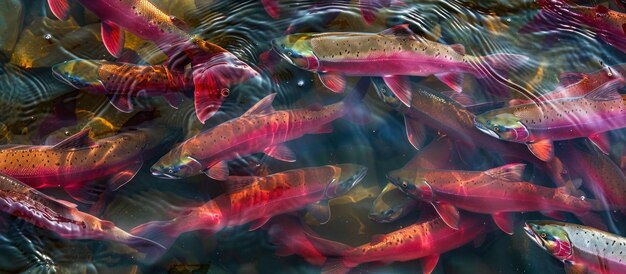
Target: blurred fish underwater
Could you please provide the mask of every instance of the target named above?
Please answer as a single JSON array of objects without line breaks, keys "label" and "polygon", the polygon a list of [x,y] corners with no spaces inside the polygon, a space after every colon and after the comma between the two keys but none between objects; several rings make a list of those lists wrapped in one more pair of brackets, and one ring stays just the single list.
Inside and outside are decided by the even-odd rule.
[{"label": "blurred fish underwater", "polygon": [[626,273],[626,2],[621,0],[416,0],[119,0],[0,0],[0,273],[551,273]]}]

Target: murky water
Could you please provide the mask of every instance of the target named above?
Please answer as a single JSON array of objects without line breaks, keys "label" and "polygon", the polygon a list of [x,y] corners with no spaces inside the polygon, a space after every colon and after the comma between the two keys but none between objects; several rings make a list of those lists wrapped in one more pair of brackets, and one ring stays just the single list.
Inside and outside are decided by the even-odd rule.
[{"label": "murky water", "polygon": [[[70,240],[4,207],[0,217],[0,273],[317,273],[349,255],[314,244],[324,259],[307,254],[289,254],[310,235],[351,246],[374,244],[380,236],[444,215],[446,193],[430,190],[413,197],[387,185],[395,178],[389,173],[402,168],[414,182],[428,181],[428,170],[448,170],[442,181],[457,182],[458,193],[494,199],[494,193],[521,205],[543,203],[554,206],[535,210],[518,209],[499,220],[512,217],[512,236],[486,212],[470,213],[496,206],[467,198],[456,200],[462,220],[480,220],[480,235],[463,241],[444,237],[421,240],[423,249],[458,241],[459,245],[442,251],[433,273],[564,273],[564,264],[550,255],[523,228],[526,220],[561,218],[564,222],[593,226],[605,232],[626,236],[626,194],[624,116],[602,123],[607,144],[602,151],[582,136],[555,139],[552,153],[559,161],[540,161],[541,151],[530,152],[525,143],[501,141],[475,128],[473,116],[518,102],[539,104],[543,94],[568,88],[566,98],[577,98],[600,88],[624,93],[620,80],[625,74],[626,16],[595,6],[601,4],[616,12],[626,13],[618,1],[577,1],[577,5],[594,8],[590,16],[579,10],[549,8],[550,1],[277,1],[277,9],[264,8],[262,1],[151,0],[183,33],[219,45],[259,74],[219,89],[220,109],[203,124],[196,115],[197,82],[196,73],[212,59],[196,59],[194,48],[166,50],[163,41],[152,41],[128,30],[120,35],[126,38],[118,58],[112,56],[102,42],[101,27],[102,19],[76,1],[70,5],[68,20],[57,20],[46,1],[0,0],[0,143],[0,171],[36,187],[49,196],[79,204],[77,209],[166,246],[149,253],[131,244],[88,236]],[[252,207],[250,215],[273,218],[248,220],[241,216],[221,218],[220,226],[207,220],[211,207],[198,208],[205,203],[231,197],[236,179],[216,180],[221,160],[208,164],[194,152],[179,165],[169,165],[161,158],[180,144],[239,117],[272,92],[277,94],[271,105],[277,111],[297,109],[319,113],[313,119],[338,113],[327,125],[290,120],[284,125],[289,131],[308,126],[282,146],[274,137],[257,137],[256,132],[280,129],[280,122],[263,127],[251,121],[232,126],[202,140],[194,150],[217,149],[210,141],[260,138],[245,146],[277,141],[271,149],[260,149],[225,151],[229,176],[264,176],[296,169],[351,163],[367,168],[367,175],[345,194],[330,198],[328,188],[312,193],[299,193],[279,206]],[[382,58],[372,67],[362,60],[334,70],[318,56],[368,55],[377,50],[397,50],[380,44],[344,46],[332,38],[326,48],[283,50],[290,45],[279,38],[295,33],[378,33],[405,23],[413,35],[404,30],[384,33],[423,42],[427,53],[456,57],[462,44],[466,56],[502,55],[494,59],[464,59],[469,67],[444,67],[448,59],[421,63],[445,71],[413,73],[404,78],[412,94],[411,108],[404,106],[389,81],[381,82],[382,70],[393,66],[412,67],[406,59]],[[82,131],[98,144],[131,132],[107,151],[87,153],[79,169],[98,164],[99,170],[81,170],[83,179],[61,175],[38,185],[20,177],[24,157],[9,151],[17,145],[38,146],[56,144]],[[424,268],[423,256],[407,259],[370,259],[351,266],[353,273],[414,273]],[[471,180],[460,171],[484,171],[514,163],[527,164],[521,172],[490,173],[492,185],[472,190]],[[296,180],[286,175],[273,176],[258,188],[277,192],[284,177],[289,189],[303,179],[304,191],[312,191],[312,182],[323,180],[325,173],[319,170]],[[73,151],[65,156],[31,154],[33,174],[47,174],[49,161],[69,162],[79,154]],[[507,183],[528,182],[524,187],[542,186],[546,200],[508,196]],[[147,222],[180,220],[176,227],[145,233],[134,228]],[[320,222],[315,207],[297,204],[306,201],[329,200],[330,220]],[[169,133],[140,140],[141,145],[122,147],[135,141],[136,129],[165,129]],[[592,210],[564,210],[560,192],[583,205],[592,200]],[[557,103],[552,117],[547,111],[537,116],[544,120],[570,115],[569,122],[595,116],[561,113]],[[114,80],[90,74],[93,66],[112,64]],[[65,74],[57,65],[70,60],[93,60]],[[334,168],[333,185],[358,171]],[[580,104],[583,110],[598,109],[612,97],[603,92],[595,109],[571,100],[563,104]],[[60,148],[93,146],[82,137]],[[315,65],[324,69],[303,69],[302,60],[311,68],[309,50],[316,51]],[[189,55],[181,67],[170,64],[180,51]],[[227,71],[210,71],[218,80],[236,78]],[[142,151],[131,158],[111,154],[119,146],[123,152]],[[192,169],[197,162],[203,170],[182,177],[175,173]],[[625,107],[622,102],[599,116],[605,118]],[[439,219],[431,234],[451,229]],[[78,192],[59,186],[80,181]],[[359,93],[365,96],[356,103],[343,98]],[[280,195],[273,192],[251,202],[256,203]],[[415,246],[387,253],[415,253]],[[10,200],[11,191],[2,190],[0,200]],[[342,93],[329,90],[338,85],[346,85]],[[220,208],[225,217],[235,205]],[[39,219],[45,210],[30,208]],[[243,137],[241,127],[256,129]],[[438,208],[417,200],[430,198]],[[413,145],[407,138],[407,126],[415,140]],[[101,90],[114,87],[121,96]],[[160,241],[171,233],[169,245]],[[458,74],[445,76],[445,72],[457,69]],[[324,108],[336,102],[339,110]],[[118,164],[99,164],[125,158]],[[113,66],[128,63],[124,71]],[[462,93],[452,91],[455,82]],[[272,111],[263,107],[256,114]],[[115,182],[124,186],[114,191]],[[130,4],[135,11],[143,6]]]}]

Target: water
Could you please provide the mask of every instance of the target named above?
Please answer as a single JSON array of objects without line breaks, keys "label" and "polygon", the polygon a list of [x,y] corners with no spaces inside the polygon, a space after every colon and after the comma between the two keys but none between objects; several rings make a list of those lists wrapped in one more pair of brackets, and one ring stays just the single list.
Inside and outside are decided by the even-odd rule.
[{"label": "water", "polygon": [[[506,70],[493,81],[479,81],[467,74],[462,89],[476,103],[500,102],[500,107],[512,99],[533,99],[556,88],[563,72],[604,73],[610,77],[619,76],[623,69],[616,66],[626,61],[623,51],[600,39],[600,31],[580,25],[580,19],[565,14],[551,15],[559,24],[538,32],[521,34],[517,31],[533,19],[539,9],[530,1],[405,1],[406,5],[381,8],[370,25],[364,21],[357,1],[279,1],[279,18],[271,18],[259,1],[218,1],[166,0],[150,1],[166,12],[185,22],[187,32],[222,46],[260,73],[259,78],[230,87],[220,110],[203,125],[196,117],[191,90],[177,110],[157,96],[138,97],[135,101],[136,111],[124,114],[110,104],[107,96],[76,90],[53,77],[51,67],[66,60],[85,59],[127,62],[142,65],[159,65],[168,58],[155,44],[126,33],[125,50],[120,58],[112,57],[100,41],[100,19],[77,3],[72,4],[70,21],[58,21],[51,12],[46,1],[12,1],[0,2],[0,107],[0,139],[3,144],[39,145],[56,143],[86,128],[91,128],[90,136],[99,140],[136,127],[166,127],[182,129],[179,142],[239,116],[268,94],[277,93],[273,106],[277,111],[338,102],[345,94],[335,94],[323,86],[317,74],[303,70],[267,53],[272,49],[271,40],[290,33],[353,32],[377,33],[395,25],[407,24],[414,33],[442,44],[462,44],[469,55],[481,56],[496,53],[520,54],[531,58],[515,70]],[[322,134],[307,134],[286,144],[296,155],[296,162],[279,161],[261,153],[242,156],[228,162],[231,176],[264,175],[294,169],[352,162],[368,168],[367,176],[345,196],[330,201],[332,219],[322,226],[306,218],[302,210],[290,214],[308,221],[308,228],[323,238],[353,246],[367,244],[375,234],[386,234],[411,225],[433,213],[430,205],[420,205],[391,223],[376,223],[368,217],[374,201],[387,184],[386,173],[403,168],[424,168],[438,161],[439,168],[482,171],[509,163],[528,162],[523,180],[553,188],[556,183],[533,161],[506,158],[480,143],[453,141],[428,154],[421,159],[412,160],[418,152],[407,140],[402,110],[384,102],[371,85],[362,103],[368,107],[369,123],[361,125],[340,118],[332,123],[333,132]],[[164,254],[157,257],[143,254],[121,243],[95,240],[70,240],[3,212],[0,221],[0,273],[318,273],[321,269],[299,256],[276,256],[277,241],[268,235],[267,227],[248,232],[250,225],[237,226],[212,234],[208,231],[194,230],[180,235]],[[180,180],[165,180],[151,175],[150,167],[174,146],[168,145],[155,155],[141,158],[143,165],[132,181],[116,191],[104,191],[94,204],[79,204],[78,209],[114,223],[126,232],[145,222],[171,219],[224,193],[221,183],[201,174]],[[522,230],[523,220],[550,219],[537,212],[518,213],[513,236],[507,235],[485,218],[489,230],[475,243],[469,243],[442,254],[433,273],[564,273],[563,264],[538,247]],[[557,156],[562,157],[575,148],[591,155],[592,169],[611,177],[617,186],[624,185],[624,133],[623,129],[610,132],[610,153],[607,157],[581,140],[556,142]],[[354,273],[413,273],[421,268],[419,259],[405,262],[367,263],[354,269]],[[626,237],[625,216],[616,210],[598,211],[610,232]],[[590,173],[576,166],[582,161],[564,159],[568,172],[560,175],[578,182],[592,179]],[[449,87],[432,77],[411,77],[411,82],[434,92],[450,91]],[[460,139],[454,134],[438,128],[426,130],[426,143],[434,143],[441,138]],[[73,201],[60,187],[41,190],[58,199]],[[603,199],[592,194],[593,182],[583,182],[584,199]],[[348,77],[348,91],[365,82],[359,77]],[[573,214],[565,214],[567,222],[581,223]],[[389,203],[405,198],[398,192]],[[611,9],[623,12],[615,3],[609,2]],[[578,1],[592,7],[596,1]],[[611,208],[612,201],[604,199],[604,205]],[[293,235],[278,234],[283,241]]]}]

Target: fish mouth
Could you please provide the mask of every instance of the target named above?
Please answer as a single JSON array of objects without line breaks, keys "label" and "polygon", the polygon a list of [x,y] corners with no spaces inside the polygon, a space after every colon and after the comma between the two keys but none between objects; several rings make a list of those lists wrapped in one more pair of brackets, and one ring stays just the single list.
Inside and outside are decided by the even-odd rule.
[{"label": "fish mouth", "polygon": [[530,225],[527,222],[523,228],[523,229],[529,238],[539,246],[543,246],[543,244],[541,240],[537,234],[534,231]]},{"label": "fish mouth", "polygon": [[155,169],[152,169],[151,172],[152,175],[158,178],[165,179],[179,179],[179,178],[170,174],[163,172],[160,171]]},{"label": "fish mouth", "polygon": [[476,128],[480,130],[482,132],[488,135],[498,139],[500,138],[498,134],[492,130],[486,127],[481,123],[475,120],[474,118],[474,123]]},{"label": "fish mouth", "polygon": [[285,60],[290,63],[290,64],[295,66],[296,65],[293,61],[284,51],[285,48],[281,44],[278,40],[279,39],[273,39],[271,43],[272,43],[272,49],[284,60]]}]

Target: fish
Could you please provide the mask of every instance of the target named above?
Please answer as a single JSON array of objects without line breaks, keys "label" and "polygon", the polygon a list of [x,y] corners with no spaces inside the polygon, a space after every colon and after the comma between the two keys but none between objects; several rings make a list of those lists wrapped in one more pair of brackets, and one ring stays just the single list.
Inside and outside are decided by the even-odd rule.
[{"label": "fish", "polygon": [[560,0],[537,0],[536,3],[541,9],[533,19],[519,30],[520,33],[530,33],[548,30],[556,28],[562,23],[568,26],[574,26],[581,25],[589,28],[597,39],[601,40],[619,50],[626,53],[626,14],[611,10],[605,6],[601,5],[597,5],[593,7],[578,5],[570,1]]},{"label": "fish", "polygon": [[10,145],[0,146],[0,172],[12,177],[36,189],[54,187],[62,187],[72,198],[84,203],[92,203],[93,196],[102,185],[91,184],[96,181],[106,181],[108,186],[112,190],[118,189],[127,183],[135,176],[142,166],[145,159],[153,154],[162,146],[167,146],[175,141],[180,132],[175,130],[157,127],[148,129],[139,129],[118,134],[114,136],[93,141],[89,137],[89,127],[69,137],[53,146],[47,145]]},{"label": "fish", "polygon": [[[92,12],[101,19],[101,36],[106,49],[115,57],[119,57],[123,49],[125,37],[123,30],[127,30],[142,39],[154,42],[169,57],[168,66],[180,70],[191,62],[192,68],[192,76],[194,87],[194,102],[198,119],[203,123],[218,111],[225,96],[228,96],[230,87],[260,76],[257,71],[220,46],[203,40],[184,31],[185,23],[174,16],[170,16],[159,9],[147,0],[128,0],[118,1],[96,0],[77,0],[81,5]],[[65,20],[69,18],[70,6],[70,0],[47,0],[53,13],[58,19]]]},{"label": "fish", "polygon": [[[418,209],[418,201],[406,195],[391,182],[387,182],[387,184],[372,204],[368,216],[370,220],[380,223],[389,223],[397,220]],[[417,153],[411,161],[405,165],[402,169],[408,169],[412,170],[419,169],[428,169],[445,168],[449,166],[449,162],[453,152],[452,146],[453,144],[451,139],[446,137],[434,141],[425,148]]]},{"label": "fish", "polygon": [[152,174],[157,177],[167,179],[180,179],[204,173],[210,178],[218,180],[225,180],[229,174],[227,160],[234,159],[239,155],[262,152],[273,158],[291,163],[296,160],[294,152],[283,143],[300,137],[306,134],[325,133],[332,132],[331,122],[345,115],[348,120],[358,123],[366,122],[369,114],[359,102],[369,83],[369,79],[357,83],[357,88],[342,101],[328,106],[315,106],[304,109],[274,110],[272,104],[276,94],[268,95],[239,117],[220,124],[206,131],[199,133],[180,144],[165,155],[151,167]]},{"label": "fish", "polygon": [[[463,152],[474,147],[479,147],[496,153],[501,157],[508,159],[522,160],[530,163],[546,172],[557,185],[564,186],[568,180],[561,169],[556,168],[558,159],[556,158],[548,162],[541,161],[527,151],[524,145],[496,139],[484,134],[474,125],[475,115],[463,106],[441,93],[422,85],[414,85],[411,107],[404,107],[383,81],[374,77],[372,80],[378,96],[388,105],[403,114],[408,138],[412,144],[421,143],[424,136],[422,126],[425,125],[444,133],[455,141],[458,152]],[[417,145],[416,149],[421,148]]]},{"label": "fish", "polygon": [[383,235],[379,234],[372,236],[371,242],[344,251],[338,260],[329,260],[322,269],[322,273],[332,274],[347,273],[350,269],[362,264],[370,262],[379,262],[386,263],[410,261],[421,259],[422,273],[432,273],[436,266],[441,254],[467,244],[489,230],[489,226],[481,216],[473,216],[462,220],[458,230],[450,228],[438,217],[428,218],[406,227]]},{"label": "fish", "polygon": [[581,177],[587,189],[591,191],[596,199],[602,202],[603,208],[621,210],[626,213],[626,177],[620,167],[605,154],[585,140],[569,140],[556,145],[555,150],[568,168],[569,172],[573,173]]},{"label": "fish", "polygon": [[52,67],[53,76],[76,89],[86,90],[95,94],[107,95],[110,99],[110,103],[119,111],[127,113],[134,111],[134,107],[131,99],[140,96],[162,96],[171,107],[176,108],[184,101],[183,92],[193,90],[193,81],[190,75],[184,72],[173,70],[164,65],[145,66],[126,63],[93,60],[75,59],[58,64]]},{"label": "fish", "polygon": [[324,264],[329,256],[336,256],[340,255],[342,251],[348,249],[350,246],[344,246],[332,241],[322,238],[311,231],[304,228],[300,221],[295,217],[284,215],[274,217],[267,231],[270,241],[276,245],[275,255],[280,256],[287,256],[295,254],[303,258],[310,264],[320,266]]},{"label": "fish", "polygon": [[564,263],[566,273],[570,274],[579,273],[626,273],[626,238],[607,232],[590,227],[568,223],[552,221],[527,221],[524,227],[527,236],[536,244],[555,258]]},{"label": "fish", "polygon": [[521,212],[541,211],[551,216],[556,216],[555,212],[571,212],[578,216],[588,216],[592,211],[597,209],[590,199],[570,195],[569,185],[557,188],[550,188],[523,181],[522,176],[526,164],[509,164],[484,171],[440,170],[397,171],[388,173],[387,178],[409,196],[432,205],[442,219],[453,229],[459,228],[460,215],[459,209],[472,212],[491,215],[496,225],[504,232],[512,235],[514,227],[512,213]]},{"label": "fish", "polygon": [[544,161],[550,160],[554,155],[553,141],[568,140],[576,138],[587,137],[607,155],[611,145],[601,133],[626,127],[626,95],[619,95],[618,90],[626,84],[623,79],[614,79],[604,84],[595,90],[582,97],[568,98],[551,100],[540,104],[525,104],[493,110],[476,116],[475,121],[476,127],[486,134],[497,139],[526,144],[529,150],[538,158]]},{"label": "fish", "polygon": [[481,57],[466,55],[464,47],[460,44],[446,45],[430,41],[413,33],[407,25],[399,25],[378,33],[347,33],[337,32],[313,34],[305,33],[289,35],[273,40],[273,49],[292,65],[318,74],[323,85],[334,92],[342,92],[346,85],[346,76],[364,76],[381,77],[400,101],[408,107],[411,102],[411,93],[408,76],[426,76],[433,75],[459,93],[462,89],[463,73],[471,73],[481,78],[494,76],[494,72],[520,66],[530,59],[526,56],[502,53]]},{"label": "fish", "polygon": [[113,223],[96,217],[78,210],[76,205],[64,200],[60,200],[50,197],[10,176],[0,173],[0,210],[39,227],[54,232],[65,239],[86,239],[114,241],[126,244],[142,252],[151,253],[165,248],[150,240],[132,235],[118,227]]},{"label": "fish", "polygon": [[154,221],[146,223],[131,229],[131,234],[138,235],[151,239],[169,248],[179,234],[189,231],[202,230],[212,234],[226,228],[231,228],[251,223],[250,230],[255,230],[263,226],[274,216],[302,209],[306,207],[309,213],[323,224],[330,218],[330,211],[327,200],[343,195],[349,191],[364,178],[367,172],[367,168],[353,164],[339,164],[290,170],[269,175],[264,177],[252,176],[231,176],[222,184],[227,192],[198,207],[193,208],[173,219],[168,221]]}]

